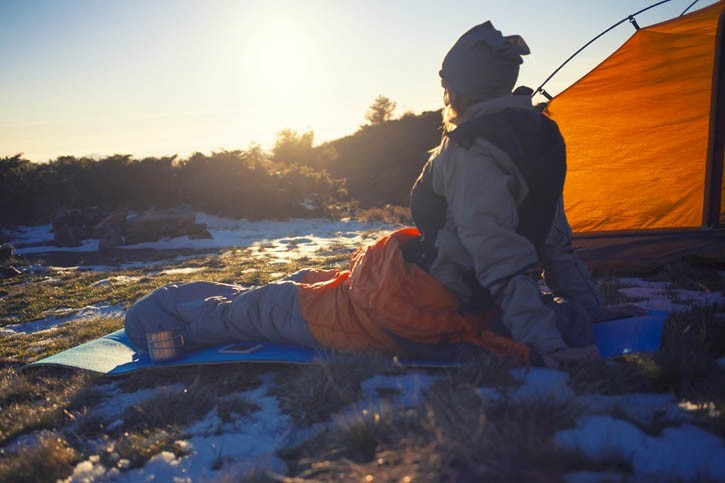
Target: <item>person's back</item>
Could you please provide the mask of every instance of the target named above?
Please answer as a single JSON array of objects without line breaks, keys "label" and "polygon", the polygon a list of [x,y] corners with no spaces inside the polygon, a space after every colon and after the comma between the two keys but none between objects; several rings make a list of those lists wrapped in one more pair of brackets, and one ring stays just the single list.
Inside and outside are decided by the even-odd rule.
[{"label": "person's back", "polygon": [[[431,274],[466,302],[477,292],[471,283],[481,286],[502,309],[502,322],[515,340],[530,344],[536,351],[545,356],[574,347],[590,347],[583,354],[592,355],[591,317],[581,317],[570,331],[559,322],[553,309],[542,301],[538,287],[531,275],[544,266],[546,282],[555,294],[585,309],[593,316],[601,309],[601,299],[585,268],[574,255],[571,245],[571,231],[564,215],[561,197],[565,171],[564,144],[554,123],[532,108],[529,95],[512,95],[522,56],[530,52],[520,36],[504,37],[488,22],[472,29],[461,37],[446,56],[440,73],[445,93],[444,121],[447,134],[428,162],[411,192],[411,208],[414,220],[423,233],[424,245],[433,246],[433,257],[428,268]],[[430,204],[436,195],[443,204],[445,215],[440,221],[440,206],[430,211]],[[427,217],[432,211],[439,220],[432,223]]]}]

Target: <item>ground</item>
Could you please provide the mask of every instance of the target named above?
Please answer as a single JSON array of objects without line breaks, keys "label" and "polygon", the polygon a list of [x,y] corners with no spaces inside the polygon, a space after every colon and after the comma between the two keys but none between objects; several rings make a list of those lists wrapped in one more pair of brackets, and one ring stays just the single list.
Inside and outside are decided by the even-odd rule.
[{"label": "ground", "polygon": [[[307,266],[338,267],[345,265],[352,249],[393,228],[389,224],[351,221],[305,220],[251,222],[199,215],[210,227],[214,240],[175,239],[136,246],[103,259],[90,241],[64,255],[48,254],[49,227],[22,228],[11,236],[25,260],[18,259],[21,275],[0,282],[0,481],[276,481],[287,477],[302,480],[425,481],[620,481],[624,480],[725,481],[725,275],[716,268],[675,264],[642,278],[595,274],[601,289],[610,304],[628,301],[670,312],[658,354],[639,354],[558,370],[513,367],[506,361],[483,356],[453,370],[410,370],[375,356],[338,354],[329,361],[307,366],[237,365],[151,370],[116,378],[54,367],[21,371],[22,365],[121,328],[124,311],[144,293],[169,282],[194,279],[253,285],[265,283]],[[77,261],[74,267],[53,266],[60,259]]]}]

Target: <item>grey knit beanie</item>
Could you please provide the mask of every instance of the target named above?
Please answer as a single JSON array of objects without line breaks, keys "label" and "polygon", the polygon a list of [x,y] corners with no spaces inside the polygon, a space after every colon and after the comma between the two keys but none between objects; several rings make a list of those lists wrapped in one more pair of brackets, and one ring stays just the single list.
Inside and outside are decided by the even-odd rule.
[{"label": "grey knit beanie", "polygon": [[461,36],[445,56],[439,73],[443,81],[444,85],[474,99],[484,99],[509,94],[515,85],[523,55],[527,55],[531,52],[522,37],[515,35],[505,37],[488,21],[474,27]]}]

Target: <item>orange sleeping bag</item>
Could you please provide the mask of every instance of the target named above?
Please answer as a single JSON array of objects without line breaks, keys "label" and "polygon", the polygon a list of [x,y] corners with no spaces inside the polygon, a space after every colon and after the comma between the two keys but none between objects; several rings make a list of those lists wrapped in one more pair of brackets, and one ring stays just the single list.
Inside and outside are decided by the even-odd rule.
[{"label": "orange sleeping bag", "polygon": [[372,350],[391,355],[406,357],[406,352],[395,340],[401,338],[418,344],[467,343],[481,347],[496,355],[510,355],[524,362],[529,358],[529,346],[496,334],[487,328],[486,322],[494,313],[487,313],[470,316],[459,313],[460,302],[456,296],[421,268],[404,260],[400,247],[407,241],[419,235],[416,228],[405,228],[389,234],[371,245],[358,250],[353,254],[349,270],[312,271],[306,275],[298,290],[302,313],[314,338],[324,346],[339,350]]}]

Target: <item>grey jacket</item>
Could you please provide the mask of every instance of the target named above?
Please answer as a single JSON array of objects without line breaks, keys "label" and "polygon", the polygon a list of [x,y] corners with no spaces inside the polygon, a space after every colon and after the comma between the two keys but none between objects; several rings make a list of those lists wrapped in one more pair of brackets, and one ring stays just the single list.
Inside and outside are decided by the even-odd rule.
[{"label": "grey jacket", "polygon": [[[557,329],[555,313],[542,302],[537,285],[527,273],[543,267],[547,284],[555,295],[580,304],[593,314],[601,309],[601,298],[586,269],[574,254],[571,245],[571,231],[560,200],[552,227],[543,245],[538,247],[516,232],[518,224],[518,206],[526,197],[528,188],[524,179],[508,154],[484,139],[478,138],[468,151],[445,138],[432,155],[433,190],[447,200],[446,225],[438,232],[436,240],[437,256],[429,272],[463,299],[471,293],[461,277],[464,272],[473,268],[480,284],[489,289],[502,309],[502,320],[515,340],[531,344],[540,353],[545,354],[567,347]],[[459,122],[512,107],[531,109],[530,97],[509,95],[480,102],[470,107]]]}]

